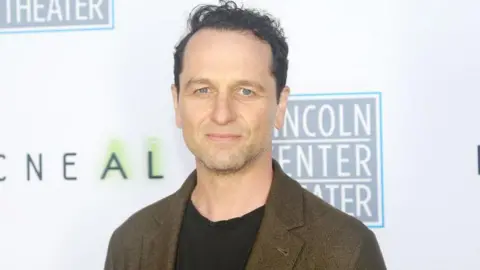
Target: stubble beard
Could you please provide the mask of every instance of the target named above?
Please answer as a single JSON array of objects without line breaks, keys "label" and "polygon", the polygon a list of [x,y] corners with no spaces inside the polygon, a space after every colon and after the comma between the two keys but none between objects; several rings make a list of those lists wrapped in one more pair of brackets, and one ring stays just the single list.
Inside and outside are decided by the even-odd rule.
[{"label": "stubble beard", "polygon": [[[206,155],[195,155],[200,162],[203,166],[217,175],[226,176],[224,175],[234,174],[245,169],[255,161],[261,154],[265,152],[264,148],[254,145],[250,145],[230,153],[209,153]],[[220,150],[223,151],[229,151],[227,150]]]}]

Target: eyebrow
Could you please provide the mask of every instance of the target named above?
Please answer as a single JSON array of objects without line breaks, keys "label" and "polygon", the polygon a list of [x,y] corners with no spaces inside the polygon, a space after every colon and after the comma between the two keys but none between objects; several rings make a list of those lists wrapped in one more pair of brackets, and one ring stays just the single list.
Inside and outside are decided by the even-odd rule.
[{"label": "eyebrow", "polygon": [[213,83],[209,80],[205,78],[192,78],[188,80],[185,86],[187,88],[193,84],[206,84],[213,85]]},{"label": "eyebrow", "polygon": [[[230,87],[240,86],[241,85],[250,86],[257,89],[261,91],[265,91],[265,88],[259,83],[252,81],[243,79],[241,80],[236,80]],[[201,84],[214,85],[214,83],[208,79],[204,78],[192,78],[187,81],[187,82],[185,86],[187,88],[192,85],[195,84]]]},{"label": "eyebrow", "polygon": [[256,89],[261,91],[265,91],[264,87],[259,83],[253,81],[245,80],[239,80],[234,83],[235,86],[245,85],[246,86],[250,86]]}]

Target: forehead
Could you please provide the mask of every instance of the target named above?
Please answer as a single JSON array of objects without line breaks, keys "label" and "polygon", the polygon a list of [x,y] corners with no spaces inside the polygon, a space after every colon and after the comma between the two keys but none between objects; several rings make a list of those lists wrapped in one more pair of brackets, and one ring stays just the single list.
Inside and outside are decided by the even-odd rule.
[{"label": "forehead", "polygon": [[193,35],[186,46],[183,61],[183,68],[181,76],[188,77],[193,76],[230,78],[264,80],[272,79],[271,70],[272,55],[270,45],[248,32],[244,32],[227,30],[203,29]]}]

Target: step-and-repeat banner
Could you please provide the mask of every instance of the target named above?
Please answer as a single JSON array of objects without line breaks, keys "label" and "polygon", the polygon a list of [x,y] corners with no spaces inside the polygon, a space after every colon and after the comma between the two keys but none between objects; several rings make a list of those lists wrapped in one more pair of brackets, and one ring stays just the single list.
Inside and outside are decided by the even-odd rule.
[{"label": "step-and-repeat banner", "polygon": [[[366,0],[362,1],[304,0],[291,1],[250,0],[245,5],[266,10],[279,18],[286,32],[291,49],[288,83],[292,90],[284,128],[274,132],[273,152],[282,167],[306,189],[345,212],[357,217],[374,231],[381,245],[389,270],[467,270],[480,269],[480,224],[478,194],[480,186],[480,132],[477,119],[480,115],[480,36],[479,1],[398,1]],[[216,2],[139,0],[0,0],[0,270],[71,270],[102,269],[109,238],[113,230],[135,211],[174,192],[194,167],[193,158],[184,145],[180,131],[175,128],[170,87],[173,80],[173,48],[185,31],[187,15],[198,4]]]}]

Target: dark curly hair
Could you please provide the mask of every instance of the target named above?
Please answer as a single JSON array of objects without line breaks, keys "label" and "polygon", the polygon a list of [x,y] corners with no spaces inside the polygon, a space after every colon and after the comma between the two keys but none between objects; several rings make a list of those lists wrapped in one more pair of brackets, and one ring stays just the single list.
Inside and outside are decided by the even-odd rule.
[{"label": "dark curly hair", "polygon": [[179,81],[179,75],[182,71],[183,59],[185,48],[191,37],[198,31],[205,28],[239,31],[250,31],[256,36],[270,45],[272,53],[272,57],[271,70],[276,80],[277,102],[281,92],[286,85],[288,66],[288,45],[282,29],[278,21],[269,15],[253,9],[247,9],[240,7],[233,1],[220,1],[220,5],[202,5],[195,7],[189,17],[188,24],[189,32],[178,44],[175,48],[174,57],[174,82],[178,92],[180,88]]}]

